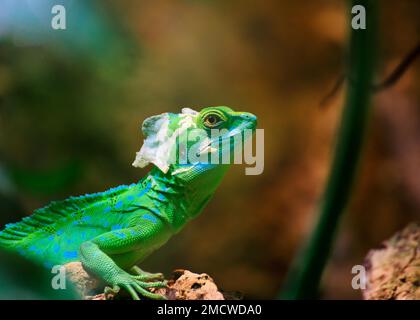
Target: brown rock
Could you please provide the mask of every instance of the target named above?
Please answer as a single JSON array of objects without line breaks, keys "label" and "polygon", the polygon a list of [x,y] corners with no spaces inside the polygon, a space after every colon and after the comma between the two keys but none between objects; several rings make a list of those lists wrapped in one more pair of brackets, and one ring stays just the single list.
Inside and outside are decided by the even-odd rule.
[{"label": "brown rock", "polygon": [[[173,274],[173,279],[168,281],[168,288],[155,289],[153,292],[165,295],[170,300],[224,300],[224,296],[218,289],[212,278],[206,274],[198,274],[185,270],[176,270]],[[98,289],[105,285],[100,281],[85,271],[80,262],[73,262],[65,265],[66,269],[67,278],[75,284],[77,289],[82,297],[87,300],[99,300],[124,299],[129,297],[123,290],[116,295],[112,294],[98,293]]]},{"label": "brown rock", "polygon": [[169,281],[168,288],[162,288],[155,291],[157,293],[166,295],[169,300],[224,300],[224,296],[218,289],[212,278],[208,275],[204,273],[200,274],[193,273],[187,270],[177,270],[173,273],[176,279]]},{"label": "brown rock", "polygon": [[420,223],[413,223],[384,242],[380,249],[371,250],[368,254],[365,260],[365,266],[367,270],[367,287],[363,292],[364,299],[371,300],[395,299],[396,300],[420,300]]},{"label": "brown rock", "polygon": [[97,279],[91,275],[87,273],[80,262],[72,262],[65,265],[67,278],[75,284],[77,290],[82,297],[85,297],[90,295],[100,286],[101,282]]}]

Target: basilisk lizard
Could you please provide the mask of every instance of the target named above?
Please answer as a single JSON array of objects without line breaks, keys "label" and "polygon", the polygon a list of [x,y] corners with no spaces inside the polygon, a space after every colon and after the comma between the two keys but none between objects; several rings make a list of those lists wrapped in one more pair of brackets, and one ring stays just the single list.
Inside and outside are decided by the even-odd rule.
[{"label": "basilisk lizard", "polygon": [[[191,161],[187,156],[185,161],[171,161],[185,156],[185,152],[196,146],[195,155],[200,157],[216,153],[221,157],[227,152],[231,152],[243,145],[233,138],[240,136],[247,130],[255,131],[256,117],[252,114],[245,112],[236,112],[227,107],[208,107],[198,112],[184,107],[181,114],[167,113],[147,118],[142,127],[144,142],[132,165],[145,168],[150,162],[154,166],[149,173],[137,183],[116,187],[104,192],[75,197],[62,201],[53,202],[45,207],[35,210],[33,214],[14,224],[8,224],[4,230],[0,232],[0,247],[16,252],[49,268],[75,261],[80,261],[85,269],[99,278],[109,285],[108,290],[117,291],[124,287],[135,300],[141,296],[153,299],[163,299],[163,296],[150,292],[148,288],[166,286],[162,273],[153,274],[143,271],[136,265],[153,252],[160,247],[173,235],[180,231],[187,222],[199,214],[212,196],[228,168],[228,164],[213,163],[209,161]],[[188,139],[181,143],[179,137],[186,133],[193,133],[194,139]],[[222,129],[214,138],[211,133],[214,129]],[[220,142],[228,142],[228,148],[222,148],[223,143],[214,143],[216,139]]]}]

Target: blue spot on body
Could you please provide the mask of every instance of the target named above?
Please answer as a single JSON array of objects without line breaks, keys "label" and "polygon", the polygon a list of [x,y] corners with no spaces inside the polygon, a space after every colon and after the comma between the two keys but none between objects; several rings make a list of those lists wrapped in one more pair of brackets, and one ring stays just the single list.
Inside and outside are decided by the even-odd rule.
[{"label": "blue spot on body", "polygon": [[84,216],[84,218],[83,216],[81,220],[85,222],[87,222],[91,220],[91,216]]},{"label": "blue spot on body", "polygon": [[48,237],[48,239],[49,241],[53,241],[54,240],[54,236],[52,235]]},{"label": "blue spot on body", "polygon": [[69,258],[69,259],[73,258],[77,258],[78,256],[78,255],[77,251],[65,251],[64,254],[64,258]]},{"label": "blue spot on body", "polygon": [[156,216],[160,216],[160,213],[158,209],[157,208],[159,205],[159,203],[157,203],[154,201],[153,200],[154,207],[149,207],[149,210],[153,212]]},{"label": "blue spot on body", "polygon": [[32,245],[29,249],[29,250],[38,255],[40,255],[42,252],[40,248],[39,250],[36,246]]},{"label": "blue spot on body", "polygon": [[116,232],[114,233],[116,237],[117,235],[117,237],[123,239],[121,238],[126,238],[126,234],[122,232]]},{"label": "blue spot on body", "polygon": [[122,229],[122,225],[121,224],[117,224],[117,225],[112,226],[111,230],[117,230]]},{"label": "blue spot on body", "polygon": [[111,211],[111,207],[109,206],[105,208],[104,211],[106,213],[110,212]]},{"label": "blue spot on body", "polygon": [[122,208],[123,204],[122,201],[118,201],[115,206],[115,208],[119,209]]},{"label": "blue spot on body", "polygon": [[157,218],[154,216],[150,214],[146,214],[141,217],[154,223],[156,223],[157,222]]},{"label": "blue spot on body", "polygon": [[63,234],[65,232],[63,230],[59,230],[58,232],[57,230],[57,235],[59,236]]},{"label": "blue spot on body", "polygon": [[151,182],[149,182],[146,187],[147,188],[144,188],[141,192],[137,194],[137,197],[141,197],[142,196],[147,192],[150,190],[151,186]]},{"label": "blue spot on body", "polygon": [[55,244],[53,248],[54,253],[58,253],[60,249],[60,246],[57,244]]},{"label": "blue spot on body", "polygon": [[134,200],[134,196],[132,195],[131,195],[127,197],[128,202],[129,201],[133,201]]}]

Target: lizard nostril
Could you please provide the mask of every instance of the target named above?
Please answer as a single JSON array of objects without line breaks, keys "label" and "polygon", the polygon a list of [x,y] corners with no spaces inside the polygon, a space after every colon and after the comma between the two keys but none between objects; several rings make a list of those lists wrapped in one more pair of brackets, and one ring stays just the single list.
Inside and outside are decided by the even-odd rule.
[{"label": "lizard nostril", "polygon": [[244,113],[240,116],[245,120],[250,121],[256,121],[257,117],[254,115],[250,113]]}]

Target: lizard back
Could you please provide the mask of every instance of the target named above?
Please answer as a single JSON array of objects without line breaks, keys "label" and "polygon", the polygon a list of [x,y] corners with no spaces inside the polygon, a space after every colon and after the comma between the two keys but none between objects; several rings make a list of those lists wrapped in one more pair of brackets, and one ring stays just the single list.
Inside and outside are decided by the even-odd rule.
[{"label": "lizard back", "polygon": [[5,229],[0,232],[0,246],[18,252],[22,255],[41,262],[48,267],[58,263],[60,264],[78,260],[78,251],[80,244],[108,231],[122,229],[129,223],[130,204],[141,200],[151,186],[140,184],[124,185],[103,192],[76,197],[71,197],[65,200],[52,202],[48,205],[34,211],[32,215],[24,218],[20,222],[7,224]]}]

